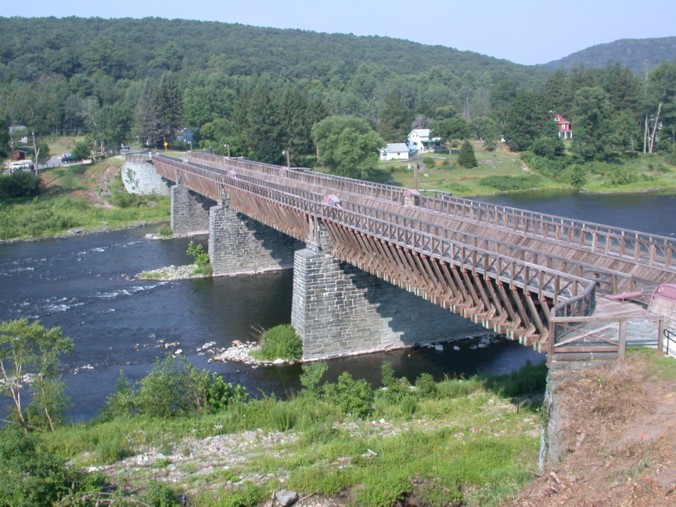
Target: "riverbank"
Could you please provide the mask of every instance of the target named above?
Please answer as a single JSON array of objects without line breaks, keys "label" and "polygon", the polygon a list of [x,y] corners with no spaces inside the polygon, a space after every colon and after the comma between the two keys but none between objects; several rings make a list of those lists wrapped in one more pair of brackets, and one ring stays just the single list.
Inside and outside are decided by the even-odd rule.
[{"label": "riverbank", "polygon": [[[0,241],[32,241],[44,238],[61,238],[138,226],[142,224],[168,223],[170,218],[170,198],[158,195],[139,196],[126,193],[121,177],[122,159],[114,158],[98,162],[90,166],[73,166],[51,169],[40,173],[44,191],[38,198],[27,201],[17,201],[3,204],[3,221],[0,225]],[[503,151],[489,152],[478,150],[479,167],[469,170],[454,166],[455,155],[434,155],[435,163],[426,168],[416,182],[409,164],[383,162],[372,176],[373,181],[409,188],[417,187],[422,191],[435,189],[450,192],[457,196],[477,197],[513,195],[524,192],[535,195],[539,192],[576,192],[568,183],[552,180],[529,170],[525,170],[518,154]],[[585,193],[611,194],[650,193],[676,195],[676,169],[659,155],[632,160],[625,165],[597,164],[589,168],[590,181],[580,190]],[[630,174],[621,183],[609,184],[619,170]]]}]

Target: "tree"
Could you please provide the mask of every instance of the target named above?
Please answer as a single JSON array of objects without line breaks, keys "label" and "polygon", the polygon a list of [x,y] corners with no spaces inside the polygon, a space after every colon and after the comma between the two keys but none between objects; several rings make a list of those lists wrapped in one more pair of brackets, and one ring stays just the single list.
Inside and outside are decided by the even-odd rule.
[{"label": "tree", "polygon": [[379,157],[379,151],[385,144],[378,134],[362,119],[351,116],[330,116],[313,126],[312,136],[317,148],[319,161],[334,173],[339,175],[356,178],[363,177],[376,165]]},{"label": "tree", "polygon": [[478,165],[473,148],[471,144],[468,140],[465,140],[461,146],[458,156],[457,160],[459,165],[466,168],[473,168],[478,166]]},{"label": "tree", "polygon": [[[650,74],[647,86],[647,104],[644,125],[644,152],[652,153],[656,151],[658,129],[661,125],[663,131],[667,133],[667,138],[672,144],[676,135],[676,63],[664,62],[656,67]],[[669,142],[665,143],[668,148]]]},{"label": "tree", "polygon": [[554,124],[545,97],[541,94],[533,92],[520,92],[510,106],[507,112],[504,133],[506,143],[512,151],[524,151],[529,149],[535,140],[546,132],[553,132]]},{"label": "tree", "polygon": [[251,92],[246,93],[240,98],[240,102],[236,117],[236,125],[242,145],[246,151],[245,156],[253,160],[274,164],[279,163],[282,159],[285,148],[280,135],[280,120],[279,103],[275,100],[276,96],[267,78],[263,78]]},{"label": "tree", "polygon": [[458,115],[451,118],[435,121],[432,125],[430,135],[434,138],[438,137],[446,145],[450,148],[453,140],[464,140],[469,137],[471,130],[468,123]]},{"label": "tree", "polygon": [[157,87],[156,104],[160,126],[164,140],[169,142],[173,141],[175,132],[182,127],[183,117],[182,93],[175,75],[172,72],[168,71],[162,74]]},{"label": "tree", "polygon": [[501,131],[497,122],[492,118],[484,116],[481,116],[472,118],[471,126],[474,130],[474,134],[476,138],[483,141],[485,147],[488,151],[492,151],[496,148],[497,143],[501,136]]},{"label": "tree", "polygon": [[400,142],[405,139],[410,129],[412,117],[411,113],[406,108],[399,97],[394,93],[390,93],[385,100],[380,116],[380,122],[378,130],[381,137],[388,142]]},{"label": "tree", "polygon": [[279,106],[280,134],[280,139],[284,147],[284,151],[289,154],[289,163],[298,166],[304,155],[312,154],[312,148],[311,129],[314,123],[309,101],[305,95],[295,87],[287,87],[282,95]]},{"label": "tree", "polygon": [[138,101],[136,113],[137,130],[137,134],[141,143],[148,147],[156,147],[162,136],[161,118],[157,106],[157,88],[151,80],[146,79]]},{"label": "tree", "polygon": [[[0,373],[2,380],[0,384],[0,393],[10,397],[13,405],[13,414],[17,421],[27,432],[29,428],[47,426],[52,432],[63,415],[65,407],[65,397],[62,383],[59,379],[60,354],[72,351],[72,340],[64,336],[58,326],[47,329],[37,322],[30,324],[26,318],[0,323]],[[28,406],[24,406],[22,396],[25,383],[28,383],[31,396],[31,400]]]},{"label": "tree", "polygon": [[575,127],[575,133],[571,147],[572,154],[580,161],[595,160],[608,160],[614,155],[620,141],[614,134],[611,121],[614,116],[606,92],[599,86],[581,88],[576,92],[572,122]]}]

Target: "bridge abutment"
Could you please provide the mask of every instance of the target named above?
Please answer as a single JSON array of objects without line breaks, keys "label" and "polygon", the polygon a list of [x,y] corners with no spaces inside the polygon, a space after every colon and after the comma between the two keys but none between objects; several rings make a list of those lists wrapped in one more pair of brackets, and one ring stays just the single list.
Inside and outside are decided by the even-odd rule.
[{"label": "bridge abutment", "polygon": [[192,233],[205,232],[209,230],[209,210],[216,203],[208,198],[194,192],[180,184],[171,187],[171,227],[174,234],[179,235],[183,235]]},{"label": "bridge abutment", "polygon": [[303,243],[244,215],[233,210],[226,199],[222,204],[212,207],[209,216],[209,235],[208,248],[210,261],[214,276],[219,276],[270,271],[291,268],[293,264],[294,252],[303,247]]},{"label": "bridge abutment", "polygon": [[[291,323],[303,342],[303,360],[313,360],[387,350],[446,340],[453,334],[454,323],[459,317],[404,290],[346,263],[337,260],[328,254],[309,249],[296,251],[294,262],[293,296]],[[479,325],[476,332],[484,331]]]}]

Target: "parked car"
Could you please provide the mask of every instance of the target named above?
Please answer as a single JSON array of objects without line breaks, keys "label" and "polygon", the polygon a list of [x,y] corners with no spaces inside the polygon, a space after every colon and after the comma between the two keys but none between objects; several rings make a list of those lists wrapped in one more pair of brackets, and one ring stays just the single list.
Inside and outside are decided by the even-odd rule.
[{"label": "parked car", "polygon": [[66,153],[61,157],[61,162],[64,163],[72,162],[76,160],[70,152]]}]

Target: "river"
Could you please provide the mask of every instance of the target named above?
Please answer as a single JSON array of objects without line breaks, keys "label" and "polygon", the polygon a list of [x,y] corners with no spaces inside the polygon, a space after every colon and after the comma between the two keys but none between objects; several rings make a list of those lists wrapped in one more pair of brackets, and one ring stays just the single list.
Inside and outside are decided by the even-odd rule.
[{"label": "river", "polygon": [[[300,366],[253,367],[236,363],[210,362],[210,355],[199,351],[204,344],[211,342],[224,349],[235,340],[251,340],[253,326],[267,328],[290,320],[292,281],[291,271],[245,276],[163,282],[137,280],[136,275],[142,271],[172,265],[188,264],[187,239],[151,240],[145,236],[157,228],[150,227],[55,240],[0,244],[0,321],[21,318],[38,319],[45,327],[58,326],[75,342],[74,352],[64,358],[63,376],[71,403],[67,416],[72,422],[94,418],[115,388],[120,371],[133,381],[142,378],[157,359],[178,349],[197,366],[217,372],[230,382],[245,385],[253,394],[272,393],[282,396],[297,389]],[[504,342],[482,349],[445,350],[441,352],[426,348],[402,350],[330,360],[328,378],[335,378],[342,371],[350,371],[354,376],[378,382],[381,363],[391,362],[396,373],[412,380],[423,371],[438,377],[478,373],[507,373],[526,363],[544,361],[543,356],[514,342]],[[676,196],[635,195],[623,196],[577,194],[533,195],[484,197],[484,201],[673,236],[676,213]],[[448,337],[472,335],[480,329],[470,322],[456,319]]]}]

